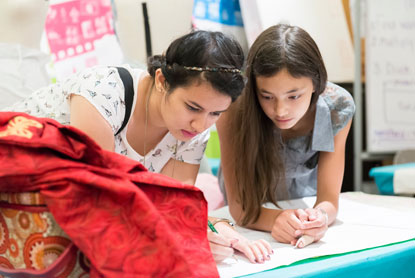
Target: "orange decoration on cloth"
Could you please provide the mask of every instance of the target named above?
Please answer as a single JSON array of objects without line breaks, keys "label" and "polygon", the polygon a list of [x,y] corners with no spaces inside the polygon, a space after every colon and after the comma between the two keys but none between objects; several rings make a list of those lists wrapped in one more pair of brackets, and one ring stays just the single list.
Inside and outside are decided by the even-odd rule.
[{"label": "orange decoration on cloth", "polygon": [[7,125],[5,130],[0,130],[0,137],[11,136],[17,136],[24,137],[29,139],[32,138],[33,134],[30,130],[30,127],[42,128],[44,126],[38,122],[38,121],[21,116],[17,116],[17,117],[12,118]]}]

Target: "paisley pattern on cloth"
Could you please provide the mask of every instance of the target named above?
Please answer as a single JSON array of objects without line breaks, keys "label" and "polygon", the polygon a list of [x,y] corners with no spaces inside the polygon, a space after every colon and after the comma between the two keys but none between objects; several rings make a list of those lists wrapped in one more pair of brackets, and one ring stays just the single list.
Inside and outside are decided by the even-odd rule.
[{"label": "paisley pattern on cloth", "polygon": [[[44,212],[31,212],[31,208],[39,209],[40,208],[21,206],[18,209],[10,208],[10,204],[39,205],[43,200],[40,194],[35,192],[19,193],[14,193],[10,194],[2,192],[0,206],[0,267],[10,269],[29,269],[41,271],[46,270],[56,261],[69,246],[71,242],[70,238],[66,235],[56,222],[51,213],[47,211],[47,207],[43,207]],[[59,275],[55,277],[63,278],[84,278],[89,277],[89,262],[85,262],[85,258],[79,250],[69,254],[68,262],[62,269],[58,270]]]}]

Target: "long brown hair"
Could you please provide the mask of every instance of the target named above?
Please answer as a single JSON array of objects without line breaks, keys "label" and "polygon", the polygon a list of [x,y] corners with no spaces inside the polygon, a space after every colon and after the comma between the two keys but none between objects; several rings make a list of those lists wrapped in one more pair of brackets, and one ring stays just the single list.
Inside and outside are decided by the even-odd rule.
[{"label": "long brown hair", "polygon": [[315,42],[307,32],[299,27],[282,24],[278,24],[268,28],[259,35],[250,49],[247,60],[246,74],[248,78],[243,94],[236,102],[230,111],[230,133],[233,137],[231,141],[231,153],[234,164],[235,184],[241,205],[244,212],[241,224],[246,225],[258,220],[262,204],[269,202],[276,204],[277,195],[283,198],[288,197],[285,181],[285,173],[283,159],[281,152],[282,148],[282,140],[280,131],[263,111],[259,103],[257,95],[256,76],[270,77],[285,69],[294,77],[308,77],[312,80],[314,91],[311,104],[309,109],[314,109],[318,96],[325,90],[327,79],[327,73],[319,50]]}]

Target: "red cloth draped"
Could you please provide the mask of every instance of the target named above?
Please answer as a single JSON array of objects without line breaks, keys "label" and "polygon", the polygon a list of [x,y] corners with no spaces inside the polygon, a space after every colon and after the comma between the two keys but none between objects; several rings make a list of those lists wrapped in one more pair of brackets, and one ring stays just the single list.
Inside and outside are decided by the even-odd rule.
[{"label": "red cloth draped", "polygon": [[64,230],[76,245],[91,261],[91,277],[218,277],[217,268],[210,251],[207,239],[207,205],[202,193],[195,187],[183,184],[165,176],[149,172],[139,163],[117,154],[103,150],[87,136],[75,128],[62,125],[53,120],[33,117],[23,113],[1,112],[0,117],[0,190],[4,192],[17,192],[40,191],[60,227]]}]

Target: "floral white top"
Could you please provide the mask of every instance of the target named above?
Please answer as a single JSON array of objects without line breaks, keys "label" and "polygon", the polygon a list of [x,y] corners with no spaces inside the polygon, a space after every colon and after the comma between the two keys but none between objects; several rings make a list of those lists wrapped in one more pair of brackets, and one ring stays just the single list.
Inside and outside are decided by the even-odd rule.
[{"label": "floral white top", "polygon": [[[36,91],[28,98],[2,110],[7,111],[13,111],[24,112],[37,117],[45,117],[54,119],[63,124],[70,124],[70,115],[69,96],[72,94],[80,95],[87,99],[98,111],[109,124],[112,128],[115,138],[115,152],[129,157],[142,163],[144,162],[143,157],[134,150],[127,141],[126,134],[128,129],[128,125],[117,135],[115,135],[123,123],[125,113],[124,90],[124,86],[117,69],[114,67],[100,66],[91,67],[70,76],[63,82],[54,84]],[[180,161],[192,164],[199,164],[203,156],[209,137],[209,130],[207,130],[188,141],[178,141],[169,131],[164,137],[157,145],[157,146],[146,155],[146,167],[153,172],[160,172],[170,158],[176,159]],[[147,73],[143,70],[139,69],[134,69],[126,65],[122,65],[132,74],[134,85],[134,94],[133,111],[137,100],[137,92],[138,84]]]}]

